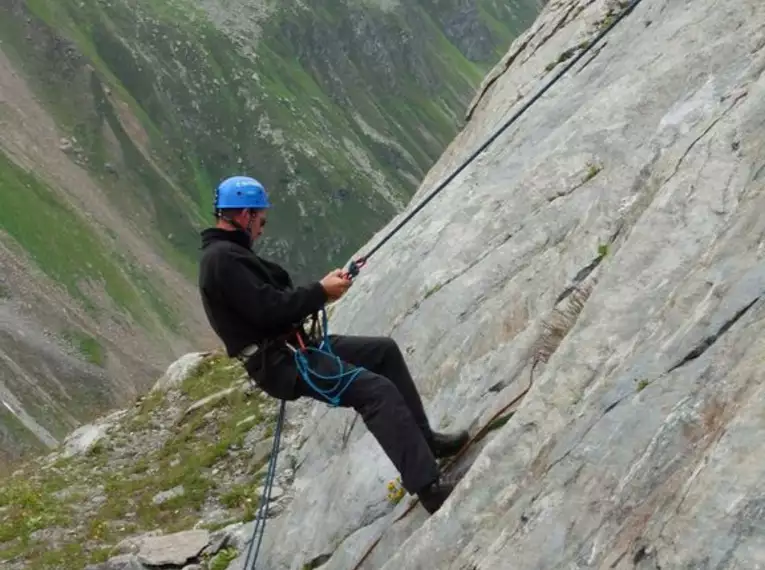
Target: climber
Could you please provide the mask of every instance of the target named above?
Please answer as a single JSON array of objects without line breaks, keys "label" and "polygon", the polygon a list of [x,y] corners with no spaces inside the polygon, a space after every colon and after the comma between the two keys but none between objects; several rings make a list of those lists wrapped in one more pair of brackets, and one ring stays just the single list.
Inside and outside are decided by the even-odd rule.
[{"label": "climber", "polygon": [[[278,399],[295,400],[303,396],[327,402],[309,383],[301,379],[291,347],[296,346],[296,333],[305,333],[303,324],[306,319],[345,294],[352,282],[339,268],[317,282],[295,287],[290,276],[282,267],[255,254],[251,248],[266,224],[266,212],[271,206],[267,192],[256,179],[235,175],[223,181],[216,189],[214,206],[217,224],[201,232],[203,254],[200,263],[199,285],[202,302],[210,324],[225,346],[228,355],[242,360],[249,375],[264,392]],[[411,494],[416,494],[428,512],[435,513],[454,487],[439,470],[436,459],[454,455],[468,442],[468,433],[444,434],[431,430],[419,395],[399,347],[392,338],[330,335],[331,350],[341,359],[344,367],[356,370],[358,375],[339,398],[339,405],[355,409],[401,475],[402,486]],[[325,377],[336,373],[336,361],[315,353],[306,353],[306,358],[315,372]],[[305,338],[306,346],[316,346],[316,339]]]}]

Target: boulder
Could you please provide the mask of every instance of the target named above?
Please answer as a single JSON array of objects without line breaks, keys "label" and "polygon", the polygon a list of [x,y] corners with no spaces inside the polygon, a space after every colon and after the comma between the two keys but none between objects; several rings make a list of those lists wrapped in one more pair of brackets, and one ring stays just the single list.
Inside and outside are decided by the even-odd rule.
[{"label": "boulder", "polygon": [[208,544],[210,540],[210,533],[205,530],[190,530],[168,535],[151,537],[142,541],[137,557],[142,564],[151,567],[160,567],[170,565],[183,567],[188,562],[196,558]]},{"label": "boulder", "polygon": [[199,365],[211,353],[205,352],[193,352],[184,355],[170,365],[163,376],[156,382],[152,388],[151,392],[164,392],[177,387],[184,382],[187,378],[191,376]]}]

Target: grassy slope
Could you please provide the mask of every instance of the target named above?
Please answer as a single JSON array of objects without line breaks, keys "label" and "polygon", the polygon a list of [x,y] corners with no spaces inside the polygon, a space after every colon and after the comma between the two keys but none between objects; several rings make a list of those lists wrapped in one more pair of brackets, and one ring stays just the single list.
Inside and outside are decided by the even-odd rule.
[{"label": "grassy slope", "polygon": [[[265,459],[253,464],[243,447],[247,433],[269,437],[276,410],[274,402],[264,402],[258,393],[249,395],[239,391],[188,414],[182,414],[192,403],[236,384],[244,371],[237,362],[213,355],[177,389],[166,395],[156,392],[128,410],[106,437],[82,455],[70,458],[52,457],[53,461],[32,462],[0,485],[0,561],[13,560],[29,570],[56,568],[60,570],[81,569],[88,563],[105,560],[115,545],[123,538],[158,528],[171,532],[192,528],[202,514],[203,506],[211,501],[228,515],[223,522],[204,526],[211,529],[242,520],[252,520],[257,506],[257,486]],[[183,485],[184,495],[159,505],[152,501],[155,494]],[[54,532],[62,527],[66,531],[53,548],[45,531]],[[158,426],[169,425],[170,432],[160,432]],[[244,479],[233,477],[236,472],[245,472]],[[104,502],[93,501],[100,493]]]}]

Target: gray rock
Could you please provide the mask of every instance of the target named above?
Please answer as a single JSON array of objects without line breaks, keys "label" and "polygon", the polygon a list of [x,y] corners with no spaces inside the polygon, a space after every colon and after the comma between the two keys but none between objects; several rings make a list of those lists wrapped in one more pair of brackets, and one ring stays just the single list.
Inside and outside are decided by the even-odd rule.
[{"label": "gray rock", "polygon": [[216,532],[211,535],[210,541],[204,552],[210,555],[214,555],[224,548],[228,543],[229,536],[225,531],[221,530]]},{"label": "gray rock", "polygon": [[239,522],[228,526],[221,530],[224,534],[226,538],[226,544],[235,548],[240,551],[245,548],[247,543],[250,539],[255,525],[255,521],[249,521],[251,522],[243,523]]},{"label": "gray rock", "polygon": [[232,514],[224,508],[215,508],[204,512],[200,520],[196,523],[194,528],[201,528],[207,525],[216,525],[230,521],[232,518]]},{"label": "gray rock", "polygon": [[[332,333],[393,335],[401,347],[416,347],[407,357],[433,425],[451,429],[482,426],[499,408],[526,394],[512,416],[475,450],[474,462],[442,510],[428,518],[419,505],[394,525],[384,485],[398,474],[359,420],[348,436],[353,414],[317,403],[304,428],[292,503],[267,526],[260,563],[271,570],[293,569],[330,554],[328,569],[351,570],[375,539],[381,539],[360,569],[442,569],[534,568],[756,568],[764,565],[765,470],[758,459],[765,451],[761,371],[765,350],[765,265],[765,4],[757,0],[644,0],[621,24],[375,255],[334,312]],[[549,3],[536,23],[515,42],[476,100],[465,129],[430,172],[412,203],[418,203],[544,84],[574,49],[608,23],[617,2],[571,0]]]},{"label": "gray rock", "polygon": [[256,415],[251,415],[237,423],[237,427],[256,421],[257,417]]},{"label": "gray rock", "polygon": [[210,395],[194,403],[186,409],[183,415],[187,415],[192,412],[208,405],[214,404],[231,394],[246,387],[244,383],[241,382],[233,386]]},{"label": "gray rock", "polygon": [[188,530],[173,534],[151,537],[142,541],[138,556],[139,561],[148,566],[162,566],[167,565],[182,566],[199,554],[210,543],[210,533],[205,530]]},{"label": "gray rock", "polygon": [[188,377],[192,375],[201,362],[210,354],[206,352],[192,352],[184,355],[170,365],[163,376],[156,382],[151,391],[153,392],[157,391],[166,392],[181,385]]},{"label": "gray rock", "polygon": [[150,537],[142,541],[138,555],[139,561],[148,566],[158,566],[169,565],[182,566],[189,561],[197,557],[204,548],[208,545],[210,538],[209,532],[205,530],[189,530],[169,535]]},{"label": "gray rock", "polygon": [[263,464],[264,461],[267,461],[271,454],[273,447],[273,441],[269,440],[265,440],[256,444],[254,448],[248,452],[249,457],[248,464],[248,471],[250,471],[256,467]]},{"label": "gray rock", "polygon": [[70,530],[58,527],[54,527],[52,528],[47,528],[36,530],[30,534],[30,539],[36,542],[44,542],[49,545],[55,545],[61,542],[65,538],[73,532]]},{"label": "gray rock", "polygon": [[182,484],[166,491],[163,491],[155,495],[152,500],[152,504],[158,505],[162,504],[174,498],[179,497],[184,495],[185,490]]},{"label": "gray rock", "polygon": [[162,535],[161,531],[156,530],[140,535],[126,538],[119,542],[114,548],[114,552],[121,555],[128,554],[138,554],[143,543],[145,541],[150,538],[160,536]]},{"label": "gray rock", "polygon": [[102,505],[107,501],[107,497],[104,495],[95,495],[89,499],[90,505],[93,509]]},{"label": "gray rock", "polygon": [[[270,494],[270,500],[277,500],[281,498],[284,494],[284,490],[275,485],[271,487]],[[256,492],[258,497],[260,497],[264,494],[265,487],[263,486],[258,487]]]},{"label": "gray rock", "polygon": [[94,565],[89,565],[85,567],[85,570],[148,570],[133,554],[126,554],[117,556],[116,556],[103,563]]},{"label": "gray rock", "polygon": [[88,424],[81,426],[71,433],[63,442],[63,448],[60,455],[65,458],[69,458],[78,455],[84,454],[91,450],[96,444],[105,438],[109,430],[113,425],[109,422],[104,421],[103,423],[92,424]]}]

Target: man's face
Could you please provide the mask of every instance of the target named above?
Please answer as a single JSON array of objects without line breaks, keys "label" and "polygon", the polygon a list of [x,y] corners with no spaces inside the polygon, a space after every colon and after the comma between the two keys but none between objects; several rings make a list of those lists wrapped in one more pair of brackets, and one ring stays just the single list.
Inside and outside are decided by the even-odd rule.
[{"label": "man's face", "polygon": [[253,241],[260,237],[266,224],[266,214],[264,210],[251,211],[243,215],[245,216],[244,223],[244,227],[248,228],[251,234]]}]

